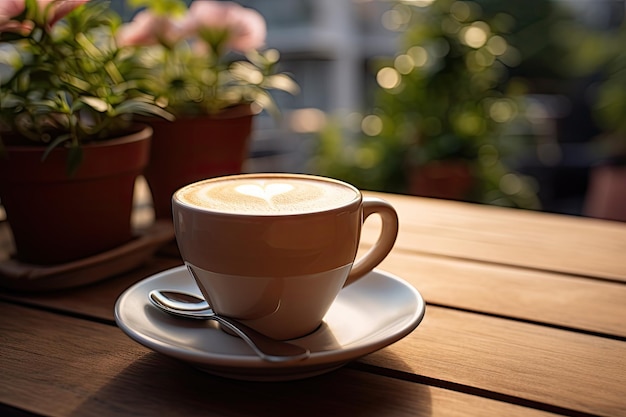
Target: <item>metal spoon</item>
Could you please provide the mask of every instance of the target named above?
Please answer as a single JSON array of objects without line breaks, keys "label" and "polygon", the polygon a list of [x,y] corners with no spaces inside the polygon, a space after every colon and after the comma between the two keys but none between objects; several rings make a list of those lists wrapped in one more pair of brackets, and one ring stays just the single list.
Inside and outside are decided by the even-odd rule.
[{"label": "metal spoon", "polygon": [[261,358],[270,362],[294,362],[308,358],[311,352],[307,349],[287,342],[272,339],[232,319],[215,314],[206,301],[192,294],[177,291],[156,289],[149,292],[149,299],[154,306],[167,313],[186,318],[208,320],[214,320],[232,331],[245,341],[255,352]]}]

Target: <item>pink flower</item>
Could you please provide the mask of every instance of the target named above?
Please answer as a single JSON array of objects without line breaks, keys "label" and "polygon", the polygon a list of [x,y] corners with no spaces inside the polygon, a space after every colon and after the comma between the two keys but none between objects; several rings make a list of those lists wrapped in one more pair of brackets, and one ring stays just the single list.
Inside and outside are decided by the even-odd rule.
[{"label": "pink flower", "polygon": [[120,46],[129,46],[154,45],[159,43],[163,43],[171,45],[178,41],[181,35],[179,27],[172,20],[167,17],[155,15],[149,11],[144,11],[135,16],[132,22],[123,25],[119,30],[116,38]]},{"label": "pink flower", "polygon": [[0,22],[7,21],[23,12],[25,8],[25,0],[5,0],[0,3]]},{"label": "pink flower", "polygon": [[39,10],[46,13],[44,20],[47,26],[51,27],[66,15],[75,9],[88,2],[90,0],[37,0]]},{"label": "pink flower", "polygon": [[265,19],[259,13],[252,9],[243,7],[233,2],[221,2],[206,0],[196,0],[191,5],[187,16],[183,23],[183,31],[187,34],[198,33],[204,30],[222,30],[227,32],[226,46],[240,52],[244,52],[259,48],[265,43],[266,31]]},{"label": "pink flower", "polygon": [[22,13],[25,8],[25,4],[24,0],[5,0],[0,3],[0,32],[9,32],[24,33],[25,28],[23,22],[11,19]]},{"label": "pink flower", "polygon": [[[35,13],[37,21],[44,24],[49,29],[57,22],[73,10],[90,0],[36,0],[37,10]],[[19,33],[26,35],[32,30],[34,23],[29,20],[20,21],[13,19],[25,11],[25,0],[3,0],[0,4],[0,32],[7,31]]]},{"label": "pink flower", "polygon": [[30,34],[34,27],[34,22],[26,20],[21,22],[13,20],[10,20],[0,24],[0,33],[5,32],[10,32],[17,33],[23,36]]}]

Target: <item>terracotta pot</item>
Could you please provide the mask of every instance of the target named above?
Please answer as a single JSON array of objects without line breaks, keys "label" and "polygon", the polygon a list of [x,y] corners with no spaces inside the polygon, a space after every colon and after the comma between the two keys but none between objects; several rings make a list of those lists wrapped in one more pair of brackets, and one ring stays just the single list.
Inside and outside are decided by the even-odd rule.
[{"label": "terracotta pot", "polygon": [[249,106],[238,106],[216,115],[187,118],[179,118],[173,122],[158,119],[150,122],[154,130],[149,165],[146,170],[145,176],[152,193],[156,219],[171,218],[171,197],[176,190],[187,184],[211,177],[241,173],[244,162],[248,157],[253,115]]},{"label": "terracotta pot", "polygon": [[626,165],[602,165],[593,168],[591,171],[587,193],[585,199],[585,203],[583,213],[587,216],[609,220],[622,221],[626,221]]},{"label": "terracotta pot", "polygon": [[442,161],[434,161],[418,167],[412,167],[409,176],[409,192],[414,195],[444,199],[459,200],[463,200],[467,198],[472,188],[474,182],[470,167],[465,161],[449,160]]},{"label": "terracotta pot", "polygon": [[42,163],[43,149],[39,147],[7,146],[5,159],[0,158],[0,200],[5,208],[14,239],[18,258],[22,262],[41,265],[59,264],[83,258],[109,250],[127,242],[132,238],[131,221],[132,204],[135,179],[147,165],[152,129],[146,125],[137,127],[136,133],[107,141],[85,145],[83,149],[83,160],[73,176],[67,176],[67,149],[55,148]]}]

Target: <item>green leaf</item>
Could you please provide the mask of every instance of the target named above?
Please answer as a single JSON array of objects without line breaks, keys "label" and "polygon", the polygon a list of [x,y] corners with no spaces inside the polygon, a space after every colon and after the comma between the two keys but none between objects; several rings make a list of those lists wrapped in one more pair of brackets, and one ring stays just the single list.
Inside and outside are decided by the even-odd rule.
[{"label": "green leaf", "polygon": [[101,50],[96,47],[87,37],[84,33],[77,33],[75,37],[76,41],[91,58],[98,60],[103,60],[103,54]]},{"label": "green leaf", "polygon": [[42,161],[44,161],[50,153],[54,149],[62,143],[70,139],[71,138],[70,134],[63,134],[65,135],[60,135],[54,139],[51,143],[46,149],[42,157]]},{"label": "green leaf", "polygon": [[96,97],[90,96],[82,96],[78,98],[82,102],[86,104],[95,110],[102,113],[106,112],[110,109],[110,105],[105,101]]},{"label": "green leaf", "polygon": [[158,116],[163,118],[169,121],[173,121],[175,118],[172,114],[160,107],[154,104],[148,102],[137,100],[127,100],[115,108],[115,112],[118,114],[126,114],[130,113],[151,116]]},{"label": "green leaf", "polygon": [[124,82],[124,78],[120,72],[118,68],[113,62],[109,61],[110,62],[105,63],[104,67],[108,74],[114,82],[116,84],[120,84]]},{"label": "green leaf", "polygon": [[287,92],[294,95],[299,93],[300,90],[298,84],[290,77],[285,74],[276,74],[266,78],[264,85],[270,88],[276,89]]},{"label": "green leaf", "polygon": [[10,94],[0,94],[0,109],[11,109],[20,106],[24,105],[24,99],[16,95],[8,93]]},{"label": "green leaf", "polygon": [[272,117],[276,118],[280,118],[280,113],[276,104],[272,96],[266,91],[262,89],[257,89],[259,90],[255,91],[254,98],[255,103],[263,109],[265,109]]}]

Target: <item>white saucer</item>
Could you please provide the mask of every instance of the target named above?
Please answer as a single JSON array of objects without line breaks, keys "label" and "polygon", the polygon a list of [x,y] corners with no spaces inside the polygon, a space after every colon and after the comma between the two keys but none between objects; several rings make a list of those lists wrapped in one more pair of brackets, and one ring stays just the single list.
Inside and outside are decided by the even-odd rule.
[{"label": "white saucer", "polygon": [[424,316],[425,304],[419,292],[408,283],[386,272],[376,270],[341,291],[318,330],[304,337],[289,341],[307,348],[311,351],[310,357],[300,362],[286,364],[266,362],[258,357],[241,339],[224,333],[211,321],[188,320],[170,316],[154,308],[148,300],[148,293],[153,289],[169,289],[180,290],[200,295],[200,291],[185,267],[181,266],[160,273],[139,282],[125,291],[118,299],[115,308],[115,318],[118,325],[132,339],[153,350],[189,363],[209,373],[230,378],[246,380],[271,381],[300,379],[331,371],[355,359],[378,350],[399,340],[416,328]]}]

